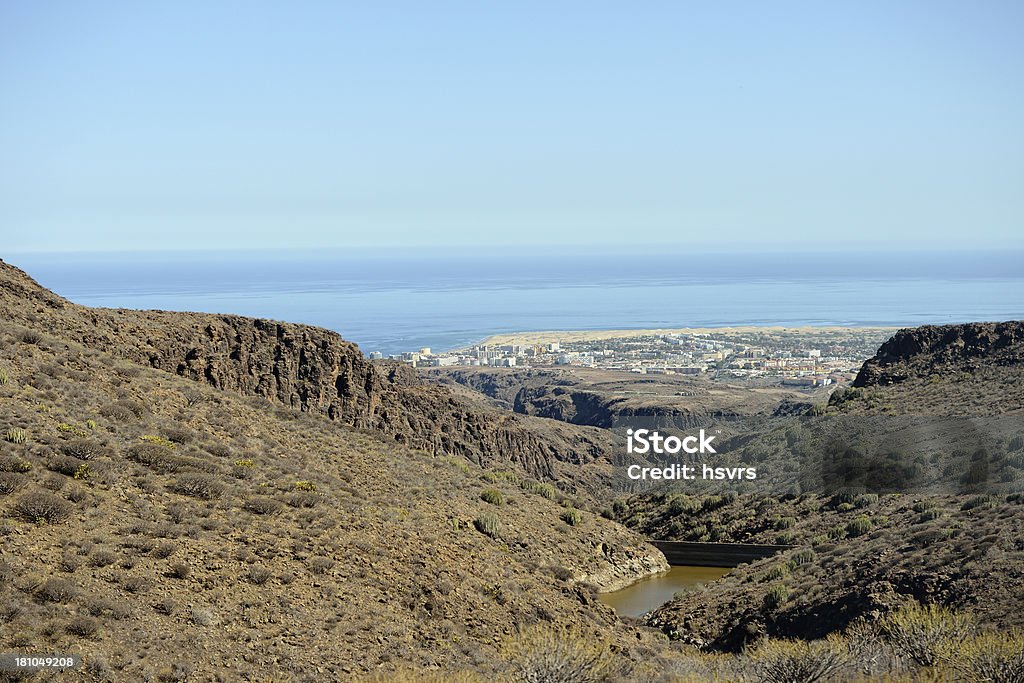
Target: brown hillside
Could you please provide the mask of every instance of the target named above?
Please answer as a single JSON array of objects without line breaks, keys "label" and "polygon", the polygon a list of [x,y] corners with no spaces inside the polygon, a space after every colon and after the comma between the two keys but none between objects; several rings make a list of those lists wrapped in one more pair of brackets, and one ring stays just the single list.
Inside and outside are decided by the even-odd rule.
[{"label": "brown hillside", "polygon": [[316,327],[228,315],[86,308],[72,303],[41,287],[24,272],[0,261],[0,319],[24,325],[129,360],[239,394],[262,397],[284,405],[319,414],[346,425],[377,431],[399,443],[437,454],[461,455],[481,465],[514,464],[535,478],[563,480],[562,485],[573,491],[580,482],[588,486],[606,479],[611,441],[603,431],[524,417],[475,405],[458,397],[445,388],[423,384],[409,367],[393,363],[370,363],[354,345],[333,332]]}]

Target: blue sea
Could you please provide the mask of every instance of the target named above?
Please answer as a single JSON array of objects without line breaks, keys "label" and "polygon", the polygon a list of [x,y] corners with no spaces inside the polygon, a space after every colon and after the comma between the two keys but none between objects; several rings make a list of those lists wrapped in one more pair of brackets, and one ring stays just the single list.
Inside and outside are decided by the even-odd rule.
[{"label": "blue sea", "polygon": [[913,326],[922,324],[1024,318],[1024,254],[1020,251],[837,251],[825,253],[746,252],[542,247],[416,251],[402,250],[238,251],[3,255],[7,261],[25,269],[43,285],[76,302],[91,306],[231,313],[317,325],[337,331],[367,352],[399,353],[426,346],[438,351],[461,347],[498,333],[543,330],[634,329],[698,326],[783,325]]}]

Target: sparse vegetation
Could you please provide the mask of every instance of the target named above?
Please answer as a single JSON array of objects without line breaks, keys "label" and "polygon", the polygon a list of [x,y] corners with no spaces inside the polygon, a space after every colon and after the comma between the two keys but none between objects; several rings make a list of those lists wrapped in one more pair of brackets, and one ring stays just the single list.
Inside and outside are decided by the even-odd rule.
[{"label": "sparse vegetation", "polygon": [[71,506],[65,501],[52,494],[44,492],[26,493],[18,499],[14,507],[15,512],[24,519],[39,524],[54,524],[67,518],[71,510]]},{"label": "sparse vegetation", "polygon": [[480,496],[481,499],[486,502],[493,505],[499,506],[504,504],[504,497],[502,493],[495,489],[487,489],[482,492]]},{"label": "sparse vegetation", "polygon": [[582,513],[574,508],[570,508],[563,511],[560,516],[561,520],[570,526],[578,526],[582,521]]},{"label": "sparse vegetation", "polygon": [[4,434],[4,440],[10,443],[18,445],[23,445],[27,443],[28,439],[27,433],[24,429],[18,428],[8,429]]},{"label": "sparse vegetation", "polygon": [[966,616],[934,604],[923,606],[915,603],[906,606],[887,616],[882,623],[882,628],[889,641],[903,654],[921,666],[933,666],[939,662],[943,653],[953,644],[961,642],[972,632],[973,622]]},{"label": "sparse vegetation", "polygon": [[485,513],[474,519],[474,527],[481,533],[492,538],[496,538],[500,535],[501,529],[501,524],[497,516],[492,513]]}]

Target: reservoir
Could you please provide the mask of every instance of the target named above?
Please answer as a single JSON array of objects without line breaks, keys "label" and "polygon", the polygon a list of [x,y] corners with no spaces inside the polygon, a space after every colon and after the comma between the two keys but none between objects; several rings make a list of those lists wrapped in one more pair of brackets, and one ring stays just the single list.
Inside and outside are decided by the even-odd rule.
[{"label": "reservoir", "polygon": [[715,580],[727,574],[731,569],[727,567],[683,566],[672,566],[668,572],[642,579],[620,590],[598,595],[599,599],[604,603],[614,608],[620,616],[639,616],[652,610],[671,600],[676,592],[689,590]]}]

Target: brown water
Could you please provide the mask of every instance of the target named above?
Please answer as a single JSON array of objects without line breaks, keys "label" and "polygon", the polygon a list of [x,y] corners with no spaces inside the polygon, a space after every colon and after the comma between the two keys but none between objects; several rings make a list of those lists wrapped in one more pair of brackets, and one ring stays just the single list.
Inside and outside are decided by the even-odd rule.
[{"label": "brown water", "polygon": [[614,608],[620,616],[639,616],[654,609],[671,600],[676,592],[711,582],[727,574],[731,568],[691,566],[673,566],[668,572],[650,577],[644,578],[620,590],[599,595],[600,600]]}]

